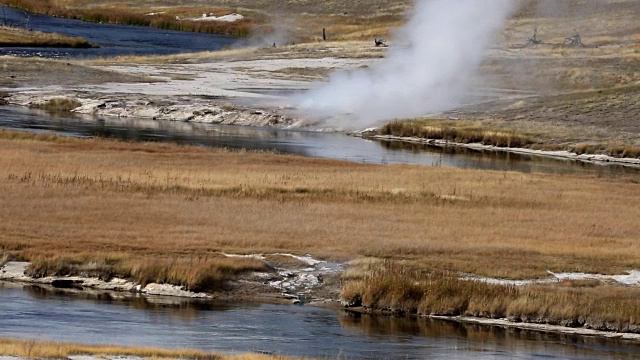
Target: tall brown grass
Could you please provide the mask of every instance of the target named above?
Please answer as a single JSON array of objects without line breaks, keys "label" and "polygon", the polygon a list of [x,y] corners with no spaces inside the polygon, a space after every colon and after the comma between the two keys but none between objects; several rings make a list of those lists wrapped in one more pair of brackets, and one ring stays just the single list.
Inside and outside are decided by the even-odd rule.
[{"label": "tall brown grass", "polygon": [[573,284],[566,286],[535,285],[523,287],[488,284],[480,281],[462,280],[455,274],[437,271],[429,271],[412,266],[403,265],[392,261],[386,261],[368,270],[362,278],[349,280],[343,287],[342,296],[353,303],[360,302],[373,311],[387,311],[421,315],[469,316],[489,318],[508,318],[518,321],[533,322],[608,330],[640,332],[640,289],[588,283],[586,287]]},{"label": "tall brown grass", "polygon": [[0,27],[0,46],[5,47],[54,47],[77,48],[88,48],[96,46],[85,39],[77,37],[71,37],[53,33],[44,33],[36,31],[30,31],[20,28]]},{"label": "tall brown grass", "polygon": [[53,98],[41,104],[35,105],[32,107],[45,110],[51,112],[68,112],[81,106],[82,104],[78,101],[73,99],[63,98]]},{"label": "tall brown grass", "polygon": [[226,360],[265,360],[270,359],[279,360],[294,359],[280,356],[269,356],[253,354],[248,354],[231,356],[209,353],[203,351],[183,349],[184,350],[173,350],[153,348],[131,347],[125,347],[102,345],[85,345],[69,343],[59,343],[47,341],[10,339],[4,338],[0,338],[0,355],[28,358],[61,359],[76,355],[105,356],[132,356],[146,358],[175,359]]},{"label": "tall brown grass", "polygon": [[461,143],[478,143],[500,147],[527,147],[535,142],[528,136],[504,130],[497,130],[485,129],[465,123],[448,122],[425,120],[407,120],[405,121],[395,121],[384,125],[377,133],[381,135],[390,135],[404,137],[415,137],[427,139],[446,140]]},{"label": "tall brown grass", "polygon": [[251,258],[230,258],[220,255],[207,255],[187,257],[143,256],[135,256],[111,253],[102,254],[98,253],[70,255],[54,255],[48,256],[41,254],[31,255],[27,252],[24,256],[32,262],[27,272],[28,275],[37,278],[48,276],[80,276],[98,278],[107,281],[114,277],[130,279],[144,286],[150,283],[170,284],[184,287],[187,290],[197,292],[220,291],[225,281],[229,280],[240,274],[251,271],[268,271],[266,263],[260,260]]},{"label": "tall brown grass", "polygon": [[596,144],[592,144],[582,143],[574,146],[570,148],[571,151],[576,153],[580,155],[583,154],[602,154],[620,158],[640,158],[640,147],[631,145],[616,145]]}]

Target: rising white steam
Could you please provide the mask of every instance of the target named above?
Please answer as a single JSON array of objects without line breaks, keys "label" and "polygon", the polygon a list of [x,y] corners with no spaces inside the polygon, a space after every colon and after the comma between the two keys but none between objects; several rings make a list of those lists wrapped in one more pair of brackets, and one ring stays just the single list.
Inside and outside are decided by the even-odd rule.
[{"label": "rising white steam", "polygon": [[518,2],[514,0],[416,0],[415,8],[408,22],[395,37],[408,42],[406,46],[399,45],[390,47],[386,59],[370,68],[349,72],[336,73],[329,77],[329,81],[310,90],[294,100],[295,105],[307,113],[313,113],[323,117],[349,119],[349,123],[338,124],[343,127],[352,128],[373,124],[381,120],[412,117],[450,109],[459,104],[468,88],[475,71],[481,63],[489,46]]}]

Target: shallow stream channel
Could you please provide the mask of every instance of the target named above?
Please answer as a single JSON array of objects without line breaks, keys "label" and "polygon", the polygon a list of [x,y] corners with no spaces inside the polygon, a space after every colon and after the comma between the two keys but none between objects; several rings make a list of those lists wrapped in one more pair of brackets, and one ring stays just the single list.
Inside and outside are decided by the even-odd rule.
[{"label": "shallow stream channel", "polygon": [[126,118],[101,117],[90,117],[70,114],[60,115],[19,107],[0,106],[0,128],[40,132],[45,131],[78,137],[103,137],[131,141],[156,141],[219,148],[275,151],[280,153],[374,164],[408,164],[502,171],[535,172],[566,174],[595,174],[603,176],[638,175],[640,170],[618,165],[602,165],[570,160],[561,160],[536,156],[523,155],[487,150],[483,151],[451,147],[447,148],[426,145],[362,139],[340,133],[331,133],[195,123]]},{"label": "shallow stream channel", "polygon": [[216,303],[187,299],[104,292],[80,292],[0,282],[0,337],[54,340],[58,341],[172,348],[189,348],[226,353],[260,352],[264,353],[325,358],[436,359],[637,359],[640,354],[640,345],[624,341],[556,334],[549,334],[424,319],[419,320],[387,317],[363,316],[309,306],[225,303]]}]

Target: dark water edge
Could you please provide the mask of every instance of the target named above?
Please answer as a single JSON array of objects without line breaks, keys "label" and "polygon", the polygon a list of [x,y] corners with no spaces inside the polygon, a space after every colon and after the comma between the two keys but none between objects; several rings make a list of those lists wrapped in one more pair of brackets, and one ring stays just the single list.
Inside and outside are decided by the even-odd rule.
[{"label": "dark water edge", "polygon": [[445,148],[396,142],[366,140],[339,133],[328,133],[294,130],[151,120],[143,119],[79,116],[70,113],[53,114],[38,110],[19,107],[0,106],[0,128],[38,132],[52,132],[67,136],[84,137],[100,137],[131,141],[167,142],[205,147],[272,151],[309,157],[333,159],[372,164],[406,164],[500,171],[535,172],[559,174],[591,174],[604,177],[625,175],[640,176],[640,170],[618,165],[600,165],[568,160],[561,160],[491,151],[478,151],[453,147]]},{"label": "dark water edge", "polygon": [[212,34],[185,32],[146,27],[111,24],[88,23],[83,21],[36,14],[29,14],[13,8],[5,7],[3,15],[6,23],[21,23],[29,16],[29,29],[49,33],[58,33],[73,37],[81,37],[93,44],[98,44],[100,48],[68,48],[14,47],[8,48],[0,47],[0,55],[9,55],[21,57],[66,58],[96,58],[122,56],[166,55],[219,50],[238,42],[238,37]]},{"label": "dark water edge", "polygon": [[413,319],[349,314],[345,312],[306,306],[224,303],[165,297],[143,297],[132,294],[101,292],[78,292],[0,282],[0,337],[6,337],[127,346],[148,346],[164,348],[189,348],[226,353],[263,352],[282,355],[336,358],[408,359],[636,359],[640,354],[640,346],[635,343],[616,340],[558,334],[552,334],[426,319]]}]

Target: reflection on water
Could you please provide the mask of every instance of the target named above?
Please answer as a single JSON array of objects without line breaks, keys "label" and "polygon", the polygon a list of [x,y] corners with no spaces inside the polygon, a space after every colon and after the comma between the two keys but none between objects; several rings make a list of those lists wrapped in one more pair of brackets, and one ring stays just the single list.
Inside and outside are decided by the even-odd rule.
[{"label": "reflection on water", "polygon": [[163,297],[146,297],[125,293],[91,292],[35,286],[25,286],[0,282],[0,337],[32,338],[87,343],[105,343],[119,345],[151,346],[167,348],[190,348],[220,352],[237,352],[260,351],[286,355],[337,358],[436,359],[566,359],[634,359],[640,350],[637,344],[620,341],[542,333],[422,319],[365,316],[307,306],[222,303]]},{"label": "reflection on water", "polygon": [[484,344],[484,346],[497,346],[535,353],[541,348],[554,348],[558,345],[563,345],[562,352],[563,356],[579,358],[588,349],[605,352],[615,358],[632,358],[640,355],[640,345],[633,342],[620,341],[597,337],[581,336],[570,334],[535,332],[516,328],[506,328],[495,326],[484,326],[477,324],[468,324],[451,321],[445,321],[433,319],[377,316],[371,316],[349,313],[345,313],[340,318],[341,326],[363,330],[369,336],[385,338],[391,337],[400,340],[408,334],[416,335],[426,338],[447,338],[455,336],[467,339],[473,344]]},{"label": "reflection on water", "polygon": [[640,170],[612,165],[606,166],[489,151],[478,151],[456,148],[444,148],[396,142],[370,141],[341,134],[261,128],[123,118],[99,118],[75,116],[70,114],[54,115],[41,111],[15,107],[0,107],[0,128],[19,129],[34,131],[52,131],[71,136],[90,137],[96,136],[134,141],[158,141],[222,148],[257,150],[274,150],[278,152],[312,157],[327,158],[374,164],[414,164],[432,166],[443,166],[501,171],[539,172],[565,174],[578,173],[589,173],[604,176],[627,174],[640,174]]}]

